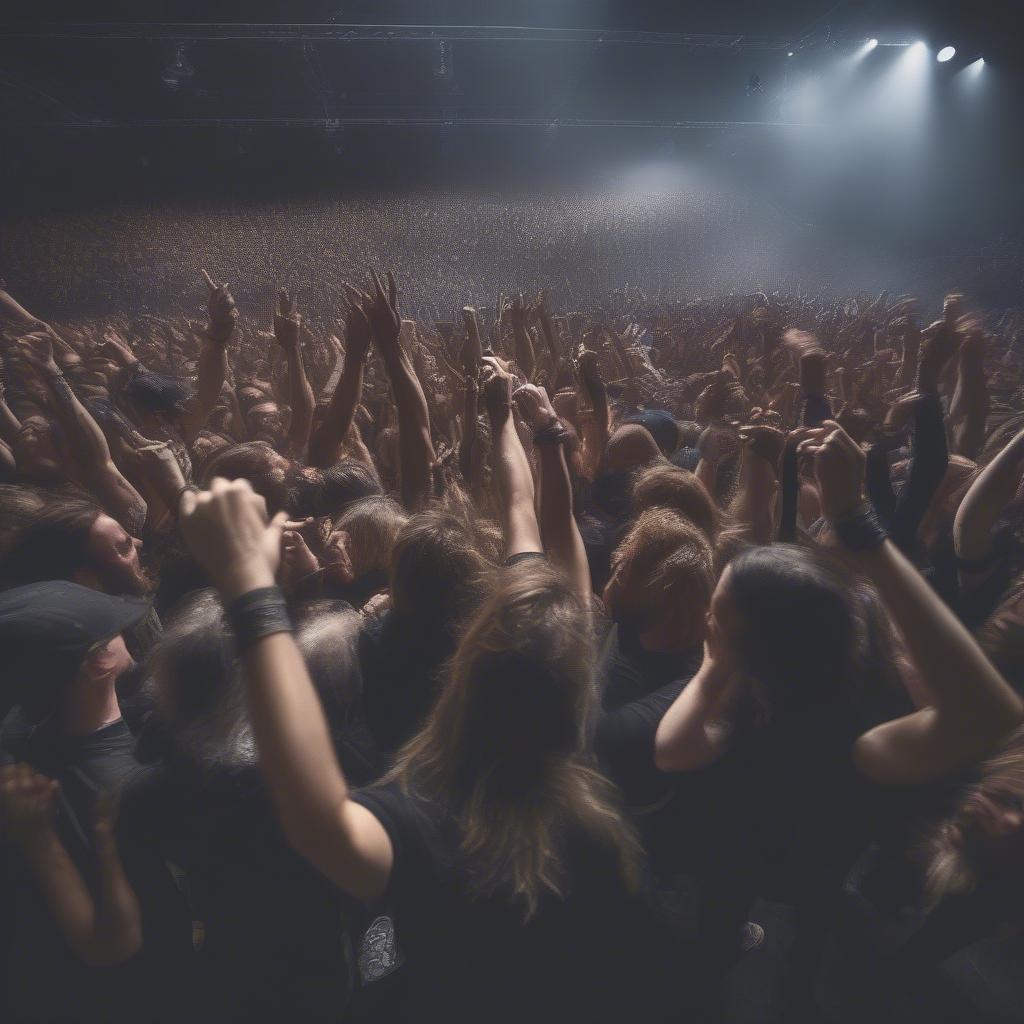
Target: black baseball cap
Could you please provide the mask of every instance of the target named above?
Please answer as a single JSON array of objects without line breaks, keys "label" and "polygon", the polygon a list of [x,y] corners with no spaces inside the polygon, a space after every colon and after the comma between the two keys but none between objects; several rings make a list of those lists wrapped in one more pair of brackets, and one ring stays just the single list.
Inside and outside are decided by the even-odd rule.
[{"label": "black baseball cap", "polygon": [[0,679],[4,680],[0,693],[0,706],[49,700],[73,680],[88,652],[94,647],[107,642],[144,618],[150,609],[149,601],[143,598],[108,595],[71,582],[58,580],[40,582],[0,592]]}]

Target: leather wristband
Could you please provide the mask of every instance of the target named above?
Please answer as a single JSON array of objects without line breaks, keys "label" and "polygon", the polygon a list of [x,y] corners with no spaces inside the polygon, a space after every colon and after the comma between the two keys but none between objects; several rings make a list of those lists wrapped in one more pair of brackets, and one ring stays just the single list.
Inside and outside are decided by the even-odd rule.
[{"label": "leather wristband", "polygon": [[235,599],[226,607],[226,614],[235,637],[236,649],[240,654],[266,636],[282,632],[294,632],[284,595],[278,586],[253,589]]},{"label": "leather wristband", "polygon": [[866,501],[832,523],[833,530],[845,548],[853,552],[871,550],[881,546],[889,536],[873,506]]},{"label": "leather wristband", "polygon": [[552,422],[536,431],[533,436],[534,445],[554,444],[558,444],[567,440],[569,436],[569,432],[560,419],[555,418]]}]

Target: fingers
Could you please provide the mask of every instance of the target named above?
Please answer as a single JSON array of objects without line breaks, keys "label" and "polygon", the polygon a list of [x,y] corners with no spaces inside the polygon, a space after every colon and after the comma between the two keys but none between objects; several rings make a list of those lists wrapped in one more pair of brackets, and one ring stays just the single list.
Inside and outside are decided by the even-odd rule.
[{"label": "fingers", "polygon": [[216,291],[218,287],[209,274],[204,268],[201,272],[203,279],[211,293]]},{"label": "fingers", "polygon": [[387,297],[382,282],[375,268],[371,268],[370,272],[375,291],[375,295],[377,299],[386,301]]},{"label": "fingers", "polygon": [[388,288],[388,295],[390,304],[393,310],[397,311],[398,303],[397,283],[393,271],[389,270],[387,274]]}]

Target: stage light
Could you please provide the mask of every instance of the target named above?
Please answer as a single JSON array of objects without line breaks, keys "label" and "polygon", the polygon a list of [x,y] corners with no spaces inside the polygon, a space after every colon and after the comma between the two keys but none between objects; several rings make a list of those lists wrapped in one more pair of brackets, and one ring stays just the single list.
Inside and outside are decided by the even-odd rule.
[{"label": "stage light", "polygon": [[956,49],[952,46],[946,46],[938,51],[936,58],[938,62],[943,63],[950,61],[956,55]]},{"label": "stage light", "polygon": [[879,44],[878,38],[871,38],[867,40],[866,47],[866,51],[869,52],[875,49]]},{"label": "stage light", "polygon": [[794,55],[794,51],[789,51],[786,56],[792,58]]}]

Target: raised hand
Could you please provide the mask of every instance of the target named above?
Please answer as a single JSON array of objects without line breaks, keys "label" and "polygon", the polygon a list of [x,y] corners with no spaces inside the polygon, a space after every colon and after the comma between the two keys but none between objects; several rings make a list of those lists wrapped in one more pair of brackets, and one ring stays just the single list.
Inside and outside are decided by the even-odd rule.
[{"label": "raised hand", "polygon": [[393,272],[387,271],[387,291],[375,269],[371,271],[373,288],[372,294],[364,296],[368,300],[364,305],[364,311],[371,327],[374,338],[383,351],[393,352],[398,343],[401,330],[401,320],[398,308],[397,284]]},{"label": "raised hand", "polygon": [[545,388],[528,383],[520,386],[510,395],[516,404],[523,419],[534,431],[540,430],[554,422],[558,417]]},{"label": "raised hand", "polygon": [[230,600],[250,590],[273,585],[280,559],[281,539],[286,514],[281,512],[268,522],[265,499],[254,492],[247,481],[214,478],[208,491],[185,490],[181,498],[179,521],[182,534],[192,554],[225,599]]},{"label": "raised hand", "polygon": [[315,573],[321,568],[316,557],[310,549],[301,533],[297,530],[284,529],[282,536],[281,567],[282,583],[286,589],[294,588],[301,580]]},{"label": "raised hand", "polygon": [[510,413],[512,402],[512,388],[513,378],[493,357],[483,358],[483,365],[481,376],[485,406],[493,429],[503,425]]},{"label": "raised hand", "polygon": [[866,458],[864,451],[835,421],[825,421],[822,426],[809,431],[807,437],[799,446],[799,452],[812,458],[820,495],[823,514],[831,522],[854,509],[864,501],[864,477]]},{"label": "raised hand", "polygon": [[224,282],[218,285],[204,268],[201,272],[208,289],[208,298],[207,305],[210,327],[208,335],[212,340],[222,344],[229,340],[237,324],[239,314],[233,297],[230,292],[228,283]]},{"label": "raised hand", "polygon": [[753,454],[764,459],[773,466],[777,468],[781,459],[786,443],[786,433],[780,429],[763,423],[742,426],[739,431],[740,442]]},{"label": "raised hand", "polygon": [[345,345],[346,359],[350,358],[363,359],[372,345],[373,334],[366,310],[371,301],[368,295],[346,282],[344,286],[350,302],[350,308],[344,322]]},{"label": "raised hand", "polygon": [[918,391],[932,393],[937,390],[939,380],[945,366],[956,350],[960,340],[952,324],[942,319],[930,325],[922,334],[922,342],[918,368]]},{"label": "raised hand", "polygon": [[59,788],[58,782],[38,773],[28,763],[0,766],[0,816],[12,836],[21,844],[29,843],[46,835],[52,827],[53,801]]},{"label": "raised hand", "polygon": [[39,332],[34,332],[19,337],[16,344],[17,350],[28,364],[35,369],[56,372],[58,368],[54,357],[52,340],[47,333]]},{"label": "raised hand", "polygon": [[301,324],[301,316],[297,311],[295,294],[281,288],[279,292],[278,309],[273,322],[275,340],[285,352],[292,351],[298,348],[300,340]]}]

